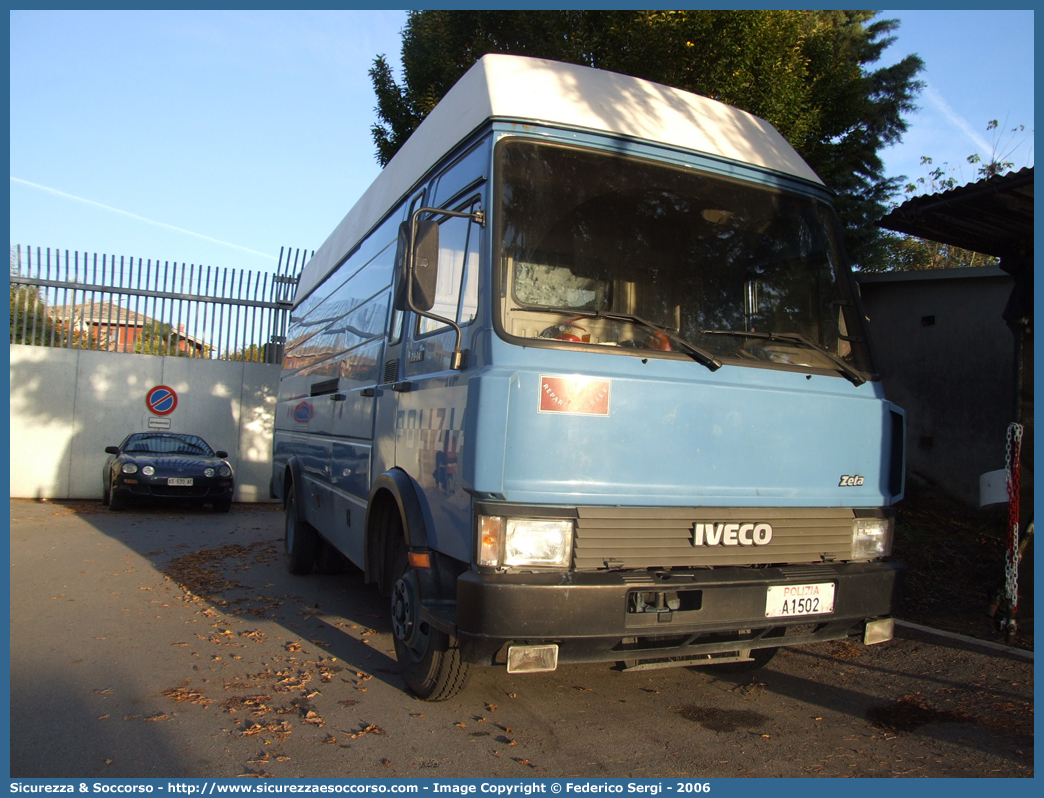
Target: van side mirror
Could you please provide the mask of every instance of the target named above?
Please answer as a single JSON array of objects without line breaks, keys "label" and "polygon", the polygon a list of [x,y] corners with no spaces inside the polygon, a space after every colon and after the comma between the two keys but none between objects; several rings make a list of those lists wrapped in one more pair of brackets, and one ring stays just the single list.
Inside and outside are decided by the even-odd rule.
[{"label": "van side mirror", "polygon": [[418,220],[414,248],[412,283],[412,301],[417,310],[429,311],[435,303],[439,263],[439,224],[433,220]]},{"label": "van side mirror", "polygon": [[444,217],[458,217],[467,218],[481,225],[485,225],[485,215],[482,211],[466,212],[424,207],[414,211],[411,221],[404,222],[400,225],[395,263],[393,304],[394,310],[414,312],[453,328],[456,335],[456,343],[450,358],[450,369],[459,370],[466,368],[467,352],[461,350],[462,330],[456,321],[429,312],[435,303],[438,274],[439,244],[439,224],[431,219],[419,219],[421,213],[439,214]]},{"label": "van side mirror", "polygon": [[119,447],[110,445],[105,447],[105,451],[107,454],[118,455],[119,453]]},{"label": "van side mirror", "polygon": [[[439,238],[439,226],[434,220],[415,220],[416,231],[411,260],[410,235],[410,222],[400,224],[395,262],[394,308],[400,310],[428,311],[434,306],[438,272]],[[411,288],[412,297],[407,294],[407,285]]]}]

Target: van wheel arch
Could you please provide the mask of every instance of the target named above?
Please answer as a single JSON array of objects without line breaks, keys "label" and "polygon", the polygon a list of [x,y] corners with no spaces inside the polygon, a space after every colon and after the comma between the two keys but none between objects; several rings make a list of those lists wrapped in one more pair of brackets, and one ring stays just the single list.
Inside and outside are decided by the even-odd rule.
[{"label": "van wheel arch", "polygon": [[[402,469],[393,469],[377,477],[373,484],[368,505],[366,525],[366,561],[365,577],[367,582],[376,582],[382,595],[390,595],[392,586],[397,576],[393,573],[395,553],[400,545],[405,545],[408,550],[425,550],[429,548],[426,527],[418,498],[411,478]],[[400,539],[390,539],[389,532]]]}]

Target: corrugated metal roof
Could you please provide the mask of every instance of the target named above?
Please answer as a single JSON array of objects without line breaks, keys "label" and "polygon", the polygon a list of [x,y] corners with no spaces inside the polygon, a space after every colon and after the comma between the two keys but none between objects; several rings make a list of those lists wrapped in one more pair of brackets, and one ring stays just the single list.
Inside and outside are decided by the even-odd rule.
[{"label": "corrugated metal roof", "polygon": [[1027,255],[1033,248],[1033,187],[1034,169],[1030,167],[1018,171],[988,178],[944,192],[915,197],[903,203],[880,220],[879,227],[995,256]]}]

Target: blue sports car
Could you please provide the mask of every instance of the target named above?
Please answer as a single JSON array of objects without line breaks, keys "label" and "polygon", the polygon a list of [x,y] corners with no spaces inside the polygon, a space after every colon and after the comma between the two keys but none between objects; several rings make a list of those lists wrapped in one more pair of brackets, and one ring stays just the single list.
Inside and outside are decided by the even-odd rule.
[{"label": "blue sports car", "polygon": [[213,450],[201,437],[185,434],[161,432],[143,432],[130,434],[119,446],[108,446],[104,449],[110,456],[106,464],[103,479],[103,503],[113,510],[123,510],[128,500],[159,500],[180,499],[212,504],[216,512],[228,512],[231,506],[235,485],[233,470],[227,461],[228,452]]}]

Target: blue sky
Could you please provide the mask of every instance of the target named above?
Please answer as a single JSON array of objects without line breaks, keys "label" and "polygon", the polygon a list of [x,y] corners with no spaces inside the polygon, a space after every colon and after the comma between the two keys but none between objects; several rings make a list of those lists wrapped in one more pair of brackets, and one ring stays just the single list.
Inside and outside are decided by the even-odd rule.
[{"label": "blue sky", "polygon": [[[405,11],[246,12],[120,12],[12,11],[10,17],[10,206],[10,244],[252,269],[273,269],[281,246],[317,249],[378,173],[370,132],[375,101],[367,72],[377,54],[384,53],[397,66]],[[916,52],[926,61],[926,87],[903,144],[883,154],[889,175],[923,176],[922,154],[949,165],[962,183],[977,177],[964,158],[975,151],[986,157],[998,141],[1018,167],[1033,165],[1033,13],[1029,11],[902,11],[883,11],[882,17],[902,20],[896,42],[885,53],[884,64]],[[985,130],[990,119],[1000,120],[1003,136]],[[1015,136],[1007,131],[1021,123],[1027,130]]]}]

